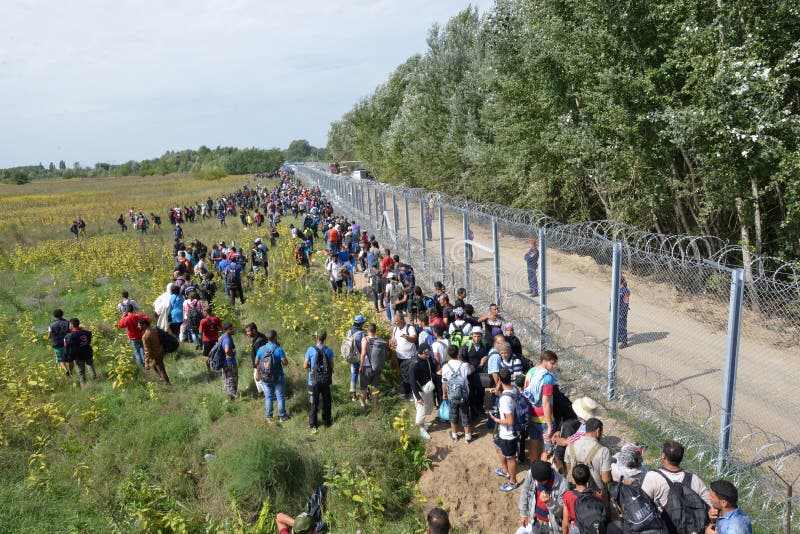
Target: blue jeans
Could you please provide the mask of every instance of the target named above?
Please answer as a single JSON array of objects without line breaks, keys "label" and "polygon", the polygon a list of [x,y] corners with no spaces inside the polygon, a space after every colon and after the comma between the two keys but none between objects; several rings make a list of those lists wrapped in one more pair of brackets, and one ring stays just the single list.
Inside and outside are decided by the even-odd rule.
[{"label": "blue jeans", "polygon": [[262,386],[264,390],[265,398],[265,402],[266,418],[273,418],[273,397],[277,398],[278,412],[279,417],[286,417],[285,402],[285,392],[286,380],[283,374],[280,379],[274,383],[267,383],[262,381]]},{"label": "blue jeans", "polygon": [[350,364],[350,392],[355,392],[357,389],[360,365],[361,364]]},{"label": "blue jeans", "polygon": [[135,358],[140,367],[144,367],[144,363],[145,357],[143,345],[141,339],[136,340],[130,340],[131,345],[133,346]]}]

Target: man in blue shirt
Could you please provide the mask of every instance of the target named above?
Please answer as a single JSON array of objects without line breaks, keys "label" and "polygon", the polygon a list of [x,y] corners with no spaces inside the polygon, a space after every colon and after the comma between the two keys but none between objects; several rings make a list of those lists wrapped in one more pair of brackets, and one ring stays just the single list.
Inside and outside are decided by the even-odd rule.
[{"label": "man in blue shirt", "polygon": [[[331,392],[331,381],[334,363],[334,354],[331,348],[324,345],[327,335],[325,330],[315,332],[316,344],[308,348],[305,354],[303,367],[308,370],[308,387],[310,408],[309,413],[309,430],[316,434],[318,423],[317,415],[320,399],[322,400],[322,418],[325,426],[331,426],[331,407],[332,403]],[[328,361],[316,362],[319,355],[326,357]],[[328,375],[321,380],[319,376],[324,374]]]},{"label": "man in blue shirt", "polygon": [[723,480],[711,482],[709,496],[713,506],[709,511],[709,516],[713,523],[706,528],[706,534],[752,534],[752,527],[749,517],[738,506],[738,492],[736,487],[730,482]]},{"label": "man in blue shirt", "polygon": [[[361,353],[362,341],[366,335],[363,329],[363,326],[366,321],[365,317],[359,314],[354,317],[354,326],[349,330],[348,335],[353,335],[353,345],[356,355],[360,356]],[[357,392],[360,363],[351,363],[350,366],[351,375],[350,380],[350,385],[351,401],[358,401]]]},{"label": "man in blue shirt", "polygon": [[267,420],[271,422],[273,415],[273,397],[277,399],[279,421],[283,423],[286,419],[285,398],[285,391],[286,381],[283,369],[283,366],[289,364],[286,355],[282,347],[278,343],[276,330],[270,330],[267,334],[267,341],[263,346],[258,349],[255,359],[257,368],[262,369],[261,362],[266,358],[272,358],[271,365],[275,368],[277,379],[273,382],[265,381],[263,376],[259,376],[265,396],[265,407]]}]

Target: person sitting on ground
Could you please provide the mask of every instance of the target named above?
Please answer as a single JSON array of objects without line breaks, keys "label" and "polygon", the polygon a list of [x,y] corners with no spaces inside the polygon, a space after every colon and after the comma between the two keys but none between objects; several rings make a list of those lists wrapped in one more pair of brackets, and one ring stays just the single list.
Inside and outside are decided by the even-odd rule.
[{"label": "person sitting on ground", "polygon": [[276,518],[276,523],[279,533],[280,534],[316,534],[316,526],[312,517],[304,512],[294,518],[284,513],[277,513]]}]

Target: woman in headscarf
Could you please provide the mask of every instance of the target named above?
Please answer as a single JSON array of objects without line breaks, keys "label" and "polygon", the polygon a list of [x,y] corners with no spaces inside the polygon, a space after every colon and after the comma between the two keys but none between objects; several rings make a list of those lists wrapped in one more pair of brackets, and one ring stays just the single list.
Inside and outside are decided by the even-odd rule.
[{"label": "woman in headscarf", "polygon": [[169,327],[170,319],[169,308],[172,291],[173,283],[167,283],[165,292],[163,293],[155,300],[153,305],[154,311],[157,317],[157,326],[163,330],[167,330]]},{"label": "woman in headscarf", "polygon": [[611,470],[613,480],[618,482],[627,480],[637,482],[641,484],[648,470],[647,466],[643,462],[642,448],[634,443],[628,443],[623,446],[619,453],[616,454],[616,463],[612,463]]}]

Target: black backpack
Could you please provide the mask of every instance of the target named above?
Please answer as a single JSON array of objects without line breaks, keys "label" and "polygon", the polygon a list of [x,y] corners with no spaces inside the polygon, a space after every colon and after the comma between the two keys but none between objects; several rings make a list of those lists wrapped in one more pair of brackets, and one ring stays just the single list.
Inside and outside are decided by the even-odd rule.
[{"label": "black backpack", "polygon": [[618,483],[612,484],[611,496],[621,510],[624,533],[669,534],[660,512],[649,496],[643,491],[637,482],[629,485]]},{"label": "black backpack", "polygon": [[327,356],[318,347],[314,346],[317,354],[314,360],[314,365],[312,369],[311,378],[312,386],[321,385],[330,385],[332,382],[332,372],[331,363]]},{"label": "black backpack", "polygon": [[277,346],[266,353],[258,362],[258,375],[260,381],[272,384],[278,382],[280,375],[279,367],[274,360],[273,354],[277,347]]},{"label": "black backpack", "polygon": [[240,271],[236,269],[230,268],[225,274],[225,279],[226,283],[229,288],[234,287],[241,287],[241,278]]},{"label": "black backpack", "polygon": [[202,318],[202,313],[195,306],[189,306],[187,317],[187,325],[191,331],[197,331],[199,327],[200,322]]},{"label": "black backpack", "polygon": [[178,349],[179,345],[179,340],[172,335],[161,328],[157,328],[158,333],[160,341],[165,353],[169,353],[174,352]]},{"label": "black backpack", "polygon": [[681,483],[672,482],[661,470],[655,471],[666,480],[669,486],[669,491],[666,504],[664,508],[664,514],[670,534],[700,534],[704,532],[708,516],[708,506],[695,491],[691,489],[692,473],[686,472]]},{"label": "black backpack", "polygon": [[609,515],[602,500],[598,498],[594,491],[590,489],[586,489],[581,492],[575,490],[571,490],[577,497],[574,508],[576,523],[581,534],[606,534],[609,521]]}]

